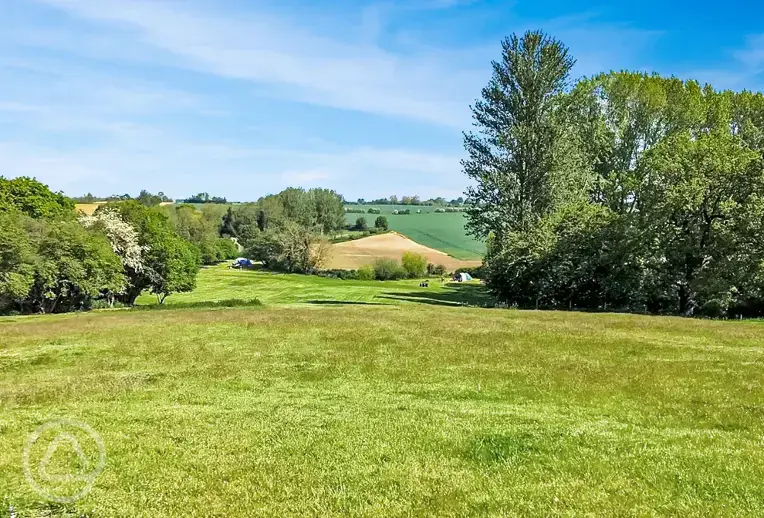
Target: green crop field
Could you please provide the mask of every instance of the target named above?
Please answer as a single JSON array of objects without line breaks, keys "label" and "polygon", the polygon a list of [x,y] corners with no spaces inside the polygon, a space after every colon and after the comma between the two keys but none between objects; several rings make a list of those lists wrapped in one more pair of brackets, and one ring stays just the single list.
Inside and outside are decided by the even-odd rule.
[{"label": "green crop field", "polygon": [[[0,515],[7,516],[647,516],[762,516],[764,512],[764,390],[764,326],[758,322],[711,321],[631,315],[525,311],[458,306],[482,302],[486,296],[479,284],[419,288],[415,281],[359,282],[216,268],[203,269],[196,293],[170,296],[167,310],[114,310],[77,314],[0,318]],[[61,479],[61,475],[93,468],[65,450],[38,448],[36,457],[23,454],[39,426],[58,417],[88,424],[103,440],[105,464],[89,492],[73,503],[49,503],[28,483],[23,466],[33,463],[28,475],[41,484],[77,484],[80,479]],[[261,307],[187,309],[182,304],[256,297],[264,301]]]},{"label": "green crop field", "polygon": [[[435,213],[436,206],[423,206],[381,205],[372,207],[379,209],[382,215],[387,217],[390,228],[423,245],[445,252],[458,259],[468,260],[473,259],[481,259],[485,253],[485,243],[477,240],[467,234],[465,228],[465,213]],[[370,226],[374,224],[375,214],[360,214],[346,213],[346,221],[352,225],[358,217],[364,217]],[[405,210],[410,209],[413,214],[405,215],[392,215],[393,210]],[[345,206],[352,209],[362,208],[366,211],[373,206],[369,205],[361,206],[353,205]],[[416,214],[416,210],[422,210],[422,214]]]}]

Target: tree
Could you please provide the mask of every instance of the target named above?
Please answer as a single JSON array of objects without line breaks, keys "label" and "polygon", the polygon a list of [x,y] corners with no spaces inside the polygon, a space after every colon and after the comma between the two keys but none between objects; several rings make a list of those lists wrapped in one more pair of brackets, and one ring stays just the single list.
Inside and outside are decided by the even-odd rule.
[{"label": "tree", "polygon": [[367,230],[367,223],[365,218],[364,217],[360,217],[356,219],[356,220],[354,228],[361,231]]},{"label": "tree", "polygon": [[744,221],[764,196],[764,171],[759,153],[749,149],[727,131],[715,131],[692,138],[687,132],[664,140],[651,149],[640,166],[647,181],[641,193],[642,205],[641,210],[646,216],[639,221],[653,244],[653,270],[669,291],[665,295],[672,303],[673,309],[680,314],[692,315],[710,299],[726,298],[725,294],[743,280],[730,276],[729,259],[744,250],[752,236],[739,233],[739,222]]},{"label": "tree", "polygon": [[51,191],[47,186],[36,180],[28,177],[20,177],[12,179],[6,179],[0,176],[0,212],[18,211],[33,218],[66,218],[73,219],[76,215],[74,211],[75,203],[61,192],[56,193]]},{"label": "tree", "polygon": [[[79,221],[86,228],[93,228],[102,232],[108,238],[114,252],[121,260],[124,272],[130,270],[137,272],[143,272],[145,268],[144,256],[147,249],[140,244],[139,235],[133,226],[123,220],[118,211],[106,208],[90,216],[82,216]],[[105,296],[112,303],[118,293],[110,293]]]},{"label": "tree", "polygon": [[310,230],[293,221],[288,220],[277,229],[268,230],[257,235],[247,248],[248,257],[261,261],[266,267],[270,269],[296,273],[309,273],[317,267],[317,263],[325,259],[326,255],[324,249],[319,250],[320,257],[313,256],[313,250],[322,240]]},{"label": "tree", "polygon": [[493,63],[493,77],[472,109],[477,133],[466,133],[464,141],[469,158],[462,162],[465,174],[477,184],[466,191],[470,202],[468,228],[475,236],[486,237],[491,231],[500,236],[510,231],[527,228],[553,209],[555,176],[560,169],[559,158],[565,135],[564,92],[574,61],[563,44],[539,31],[525,33],[521,39],[514,35],[502,42],[502,60]]},{"label": "tree", "polygon": [[138,197],[136,199],[140,204],[148,207],[152,207],[158,205],[163,201],[161,196],[155,195],[151,193],[144,189],[140,192]]},{"label": "tree", "polygon": [[375,225],[374,223],[375,228],[381,229],[386,231],[389,227],[387,218],[384,216],[378,216],[375,221]]},{"label": "tree", "polygon": [[341,197],[334,191],[327,189],[314,188],[309,191],[315,215],[315,221],[322,233],[329,234],[341,229],[345,225],[344,208]]},{"label": "tree", "polygon": [[201,262],[199,249],[179,236],[174,229],[167,216],[157,208],[146,207],[133,200],[104,205],[95,211],[96,216],[100,211],[115,210],[124,221],[130,224],[138,233],[140,246],[144,249],[143,270],[137,270],[131,267],[125,267],[125,275],[128,281],[126,288],[118,298],[123,303],[133,305],[137,297],[147,289],[163,298],[172,293],[192,290]]},{"label": "tree", "polygon": [[423,255],[408,251],[403,253],[401,261],[402,267],[406,272],[408,277],[412,278],[423,277],[427,270],[427,258]]},{"label": "tree", "polygon": [[30,222],[28,217],[17,213],[0,213],[0,313],[13,308],[21,308],[22,303],[27,297],[34,283],[36,256],[35,245],[30,238],[28,226]]},{"label": "tree", "polygon": [[37,256],[33,286],[23,304],[26,311],[46,313],[72,311],[87,308],[93,299],[103,293],[120,293],[125,283],[122,264],[105,235],[94,229],[86,229],[76,221],[66,220],[53,222],[40,220],[39,225],[40,236],[37,248]]}]

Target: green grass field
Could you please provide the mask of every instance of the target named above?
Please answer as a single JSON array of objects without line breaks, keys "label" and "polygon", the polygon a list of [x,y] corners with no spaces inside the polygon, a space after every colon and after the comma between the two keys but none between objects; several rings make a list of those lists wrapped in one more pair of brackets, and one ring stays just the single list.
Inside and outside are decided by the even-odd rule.
[{"label": "green grass field", "polygon": [[[728,322],[628,315],[503,310],[455,306],[485,300],[480,285],[417,288],[417,281],[358,282],[211,268],[202,271],[196,293],[171,296],[165,311],[117,310],[65,315],[0,318],[0,515],[33,516],[146,516],[761,516],[764,512],[764,390],[764,328],[760,322]],[[86,422],[103,437],[106,465],[89,494],[73,504],[46,504],[25,480],[21,454],[32,431],[54,417]],[[173,304],[259,297],[263,307],[224,309],[171,309]],[[51,464],[53,471],[79,465],[74,458]]]},{"label": "green grass field", "polygon": [[[381,205],[373,207],[380,209],[382,215],[387,217],[390,228],[423,245],[445,252],[460,260],[481,259],[485,253],[485,244],[466,234],[464,213],[434,213],[436,207],[424,206]],[[358,214],[346,213],[346,222],[353,225],[358,217],[364,217],[369,225],[373,225],[377,215],[371,214]],[[409,215],[393,215],[392,210],[402,210],[407,208],[413,212]],[[373,206],[365,205],[360,207],[367,210]],[[348,205],[345,207],[360,208],[357,205]],[[422,214],[415,214],[417,209],[422,209]]]}]

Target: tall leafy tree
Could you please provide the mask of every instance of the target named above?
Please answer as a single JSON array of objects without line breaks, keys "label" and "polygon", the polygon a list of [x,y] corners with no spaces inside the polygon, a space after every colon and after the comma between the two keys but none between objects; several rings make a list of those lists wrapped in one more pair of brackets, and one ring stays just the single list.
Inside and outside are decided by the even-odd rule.
[{"label": "tall leafy tree", "polygon": [[6,179],[0,176],[0,212],[18,211],[33,218],[75,218],[74,201],[59,192],[53,192],[44,184],[34,179],[26,177],[20,177],[12,179]]},{"label": "tall leafy tree", "polygon": [[574,62],[564,44],[540,31],[531,31],[520,37],[513,35],[502,42],[502,59],[493,63],[493,76],[472,109],[476,132],[466,133],[464,139],[469,158],[462,163],[465,173],[476,183],[465,192],[472,206],[468,211],[468,229],[477,236],[485,237],[491,232],[501,236],[509,232],[526,228],[553,208],[555,175],[559,169],[559,149],[566,131],[563,94]]}]

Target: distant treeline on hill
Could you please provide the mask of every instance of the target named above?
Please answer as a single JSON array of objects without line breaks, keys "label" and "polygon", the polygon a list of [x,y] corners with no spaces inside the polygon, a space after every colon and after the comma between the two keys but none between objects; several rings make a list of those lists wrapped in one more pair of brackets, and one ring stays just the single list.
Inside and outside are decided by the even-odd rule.
[{"label": "distant treeline on hill", "polygon": [[127,194],[115,194],[108,197],[97,197],[90,193],[79,197],[73,197],[72,199],[75,203],[84,204],[88,204],[102,202],[107,202],[124,201],[134,199],[144,206],[154,206],[166,202],[172,202],[173,200],[160,191],[156,194],[153,194],[144,189],[134,198]]},{"label": "distant treeline on hill", "polygon": [[205,193],[200,193],[185,199],[183,202],[188,203],[211,203],[224,204],[229,203],[225,197],[210,196],[208,193],[204,192]]},{"label": "distant treeline on hill", "polygon": [[[462,206],[465,202],[463,196],[449,201],[442,197],[433,198],[426,200],[420,200],[419,196],[404,196],[399,199],[397,196],[393,195],[388,198],[382,198],[368,201],[360,197],[355,203],[359,205],[408,205],[431,206]],[[347,201],[349,203],[353,202]]]}]

